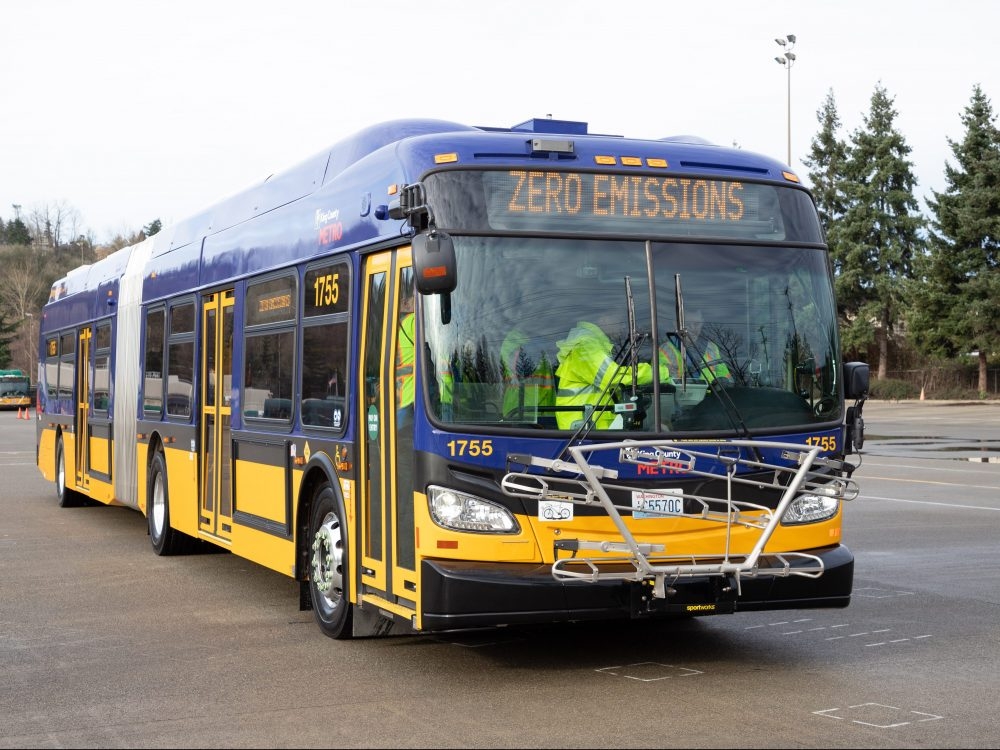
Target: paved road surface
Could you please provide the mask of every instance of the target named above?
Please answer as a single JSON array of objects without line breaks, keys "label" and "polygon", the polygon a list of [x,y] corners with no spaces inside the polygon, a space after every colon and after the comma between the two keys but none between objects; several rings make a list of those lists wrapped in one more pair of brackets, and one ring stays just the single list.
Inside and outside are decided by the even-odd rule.
[{"label": "paved road surface", "polygon": [[286,578],[224,553],[160,559],[151,553],[142,515],[119,508],[58,509],[52,489],[34,468],[33,423],[0,413],[0,748],[115,747],[872,747],[996,747],[1000,733],[997,700],[1000,684],[1000,464],[1000,408],[1000,404],[961,405],[919,402],[866,405],[868,436],[857,474],[863,494],[846,508],[845,537],[857,556],[855,598],[848,609],[744,614],[701,619],[670,626],[648,624],[517,628],[454,635],[334,642],[320,635],[309,614],[297,611],[297,587]]}]

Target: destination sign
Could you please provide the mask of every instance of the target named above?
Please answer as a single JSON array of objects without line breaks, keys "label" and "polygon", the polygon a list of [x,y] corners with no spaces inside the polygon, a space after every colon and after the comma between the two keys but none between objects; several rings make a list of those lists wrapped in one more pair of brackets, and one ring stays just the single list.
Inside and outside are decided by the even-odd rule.
[{"label": "destination sign", "polygon": [[285,276],[261,282],[248,285],[246,300],[246,324],[249,326],[275,322],[294,318],[295,312],[293,301],[295,297],[295,278],[290,276]]},{"label": "destination sign", "polygon": [[516,169],[483,173],[487,220],[490,227],[497,230],[540,231],[656,236],[723,237],[776,240],[788,240],[780,195],[788,196],[787,205],[794,213],[815,214],[811,199],[802,191],[767,184],[720,178],[598,172]]},{"label": "destination sign", "polygon": [[720,175],[700,175],[659,170],[635,172],[547,168],[492,170],[442,170],[424,178],[428,201],[439,227],[456,234],[466,231],[516,232],[533,235],[551,233],[566,236],[607,236],[657,239],[698,238],[783,242],[823,243],[816,207],[809,193],[797,185],[751,180]]},{"label": "destination sign", "polygon": [[745,185],[738,181],[597,173],[510,170],[505,177],[498,175],[495,186],[506,199],[506,210],[512,214],[522,213],[556,215],[562,214],[583,216],[740,222],[746,215]]}]

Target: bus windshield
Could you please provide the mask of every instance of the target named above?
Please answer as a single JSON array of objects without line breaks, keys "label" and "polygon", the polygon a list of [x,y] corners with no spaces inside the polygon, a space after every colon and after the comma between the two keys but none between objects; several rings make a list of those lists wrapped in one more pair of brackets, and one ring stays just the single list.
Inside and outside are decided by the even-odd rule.
[{"label": "bus windshield", "polygon": [[[428,359],[424,364],[431,415],[441,422],[497,427],[573,430],[589,420],[589,429],[735,434],[760,429],[808,428],[842,418],[835,309],[825,250],[817,248],[776,245],[615,240],[454,236],[459,283],[450,296],[451,316],[441,316],[441,296],[423,297],[423,321]],[[576,347],[600,328],[610,341],[608,362],[599,377],[600,401],[574,401],[573,392],[587,385],[582,363],[601,359],[600,346],[581,352]]]},{"label": "bus windshield", "polygon": [[12,374],[0,373],[0,396],[7,397],[23,396],[28,394],[30,385],[28,377],[21,374]]}]

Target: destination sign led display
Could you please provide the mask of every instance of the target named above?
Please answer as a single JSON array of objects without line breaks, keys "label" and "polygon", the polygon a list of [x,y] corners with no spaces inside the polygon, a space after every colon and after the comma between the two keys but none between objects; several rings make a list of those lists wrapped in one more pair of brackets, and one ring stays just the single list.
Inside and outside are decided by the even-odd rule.
[{"label": "destination sign led display", "polygon": [[492,182],[499,195],[506,197],[506,211],[511,214],[574,215],[584,216],[732,222],[738,222],[746,216],[746,190],[742,182],[704,179],[594,173],[512,170],[503,175],[498,173]]},{"label": "destination sign led display", "polygon": [[246,298],[246,324],[250,326],[292,319],[296,313],[293,303],[295,296],[295,277],[285,276],[253,284],[248,286]]},{"label": "destination sign led display", "polygon": [[815,205],[807,192],[795,186],[713,176],[668,173],[549,169],[467,170],[440,171],[427,176],[423,183],[438,226],[451,232],[478,231],[618,236],[657,239],[686,238],[711,238],[779,242],[796,241],[820,244],[823,240]]}]

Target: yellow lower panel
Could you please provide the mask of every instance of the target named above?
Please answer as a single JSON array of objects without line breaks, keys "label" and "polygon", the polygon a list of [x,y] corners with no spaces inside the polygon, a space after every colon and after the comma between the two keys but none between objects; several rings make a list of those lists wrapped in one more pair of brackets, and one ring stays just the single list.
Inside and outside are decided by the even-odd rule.
[{"label": "yellow lower panel", "polygon": [[44,428],[39,437],[38,448],[38,467],[42,475],[46,480],[54,482],[56,474],[55,469],[55,430],[50,428]]},{"label": "yellow lower panel", "polygon": [[109,440],[105,438],[97,438],[91,437],[88,445],[89,455],[90,470],[106,474],[110,474],[109,453]]},{"label": "yellow lower panel", "polygon": [[[664,544],[666,555],[705,556],[722,554],[726,549],[726,530],[724,524],[693,519],[625,519],[637,543]],[[554,544],[556,540],[576,539],[590,541],[622,541],[622,537],[608,515],[593,516],[577,516],[572,520],[564,522],[543,522],[534,517],[528,519],[536,534],[547,563],[554,560]],[[840,542],[841,512],[832,519],[821,523],[777,528],[765,548],[765,552],[784,552],[823,547]],[[731,554],[748,554],[759,540],[761,532],[755,528],[733,527],[727,548]],[[601,557],[604,553],[588,550],[587,557]],[[621,552],[610,552],[606,556],[619,557]]]},{"label": "yellow lower panel", "polygon": [[425,557],[453,559],[486,560],[496,562],[542,562],[530,525],[523,516],[516,517],[521,530],[518,534],[491,534],[449,531],[435,524],[430,517],[426,496],[418,493],[414,497],[414,514],[416,525],[416,546],[418,558]]},{"label": "yellow lower panel", "polygon": [[63,455],[65,466],[66,482],[68,487],[75,489],[77,472],[76,459],[77,454],[76,447],[76,433],[65,431],[61,433],[63,445]]},{"label": "yellow lower panel", "polygon": [[95,480],[91,478],[88,485],[87,493],[90,498],[96,501],[106,504],[111,504],[115,499],[112,483]]},{"label": "yellow lower panel", "polygon": [[[196,454],[190,450],[166,447],[164,451],[167,467],[167,486],[169,498],[169,511],[171,526],[176,529],[193,537],[198,537],[199,522],[198,464]],[[145,490],[141,490],[142,494],[146,494]]]},{"label": "yellow lower panel", "polygon": [[286,524],[286,503],[285,470],[282,466],[271,466],[237,459],[234,463],[235,475],[235,484],[238,494],[236,506],[239,511],[282,524]]},{"label": "yellow lower panel", "polygon": [[779,526],[776,531],[766,549],[771,552],[784,551],[792,551],[802,549],[812,549],[841,543],[842,517],[843,508],[833,518],[828,521],[820,523],[790,526]]},{"label": "yellow lower panel", "polygon": [[146,516],[147,496],[148,468],[148,446],[144,444],[137,444],[136,449],[137,453],[136,457],[137,477],[137,492],[138,508]]},{"label": "yellow lower panel", "polygon": [[232,553],[290,577],[294,577],[295,555],[295,546],[293,541],[281,538],[274,535],[238,524],[234,524],[232,532],[232,542],[230,549]]}]

